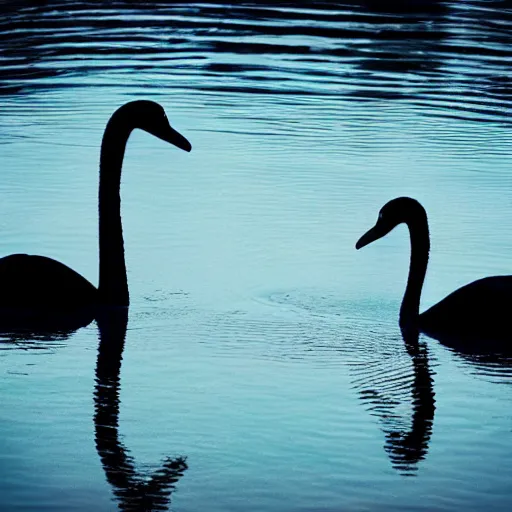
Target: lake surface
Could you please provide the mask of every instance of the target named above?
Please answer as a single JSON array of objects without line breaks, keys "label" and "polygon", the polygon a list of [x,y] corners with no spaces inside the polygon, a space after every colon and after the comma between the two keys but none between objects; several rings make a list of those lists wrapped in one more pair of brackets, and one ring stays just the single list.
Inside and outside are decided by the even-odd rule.
[{"label": "lake surface", "polygon": [[0,344],[0,510],[40,510],[311,511],[511,510],[512,502],[512,361],[469,358],[423,336],[413,352],[402,338],[396,321],[408,271],[409,241],[404,227],[359,253],[354,243],[375,221],[382,204],[404,194],[420,200],[429,214],[432,250],[421,306],[425,309],[462,284],[487,275],[511,273],[512,240],[512,4],[507,1],[462,1],[454,2],[399,2],[386,11],[373,2],[294,4],[205,2],[184,4],[111,2],[108,8],[93,2],[3,2],[0,37],[0,153],[1,159],[0,256],[22,251],[56,257],[97,284],[97,181],[100,140],[108,118],[119,105],[136,98],[154,99],[164,106],[172,125],[193,143],[190,155],[137,130],[130,138],[124,163],[122,190],[124,233],[131,301],[128,320],[121,316],[106,330],[92,324],[69,335],[39,339],[4,335]]}]

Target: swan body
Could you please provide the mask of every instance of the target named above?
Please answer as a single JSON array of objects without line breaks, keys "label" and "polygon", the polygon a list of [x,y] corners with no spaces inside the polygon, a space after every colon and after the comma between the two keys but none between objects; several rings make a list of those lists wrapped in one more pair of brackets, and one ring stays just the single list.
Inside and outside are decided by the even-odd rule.
[{"label": "swan body", "polygon": [[486,338],[488,342],[501,339],[512,339],[512,332],[510,320],[510,306],[512,302],[512,276],[504,275],[483,278],[468,284],[456,290],[440,301],[419,315],[419,326],[422,331],[434,338],[439,339],[450,337],[455,341],[459,337],[469,342],[475,339]]},{"label": "swan body", "polygon": [[13,254],[0,259],[0,308],[9,310],[2,317],[17,316],[28,321],[36,319],[65,316],[80,310],[87,310],[87,314],[81,315],[83,325],[92,319],[91,309],[101,306],[123,307],[129,305],[129,297],[124,252],[121,218],[120,188],[122,163],[128,137],[133,129],[139,128],[186,151],[191,151],[191,144],[169,125],[164,109],[156,102],[140,100],[127,103],[114,112],[107,125],[102,140],[100,162],[99,193],[99,284],[97,288],[78,273],[62,263],[44,256],[21,254]]},{"label": "swan body", "polygon": [[[483,278],[468,284],[456,290],[421,314],[419,312],[420,298],[427,268],[430,246],[429,230],[426,212],[418,201],[403,196],[389,201],[380,211],[377,223],[358,240],[355,249],[359,249],[386,235],[399,224],[405,223],[409,229],[411,244],[411,258],[406,290],[401,304],[399,322],[403,329],[417,329],[447,345],[457,348],[475,348],[483,342],[488,350],[503,350],[511,337],[510,307],[512,303],[512,276],[495,276]],[[512,350],[511,343],[507,349]]]},{"label": "swan body", "polygon": [[2,279],[1,287],[3,292],[0,296],[0,306],[14,308],[49,306],[58,307],[67,309],[90,305],[99,299],[98,289],[86,279],[69,267],[53,259],[44,256],[21,254],[13,254],[0,259],[0,275]]}]

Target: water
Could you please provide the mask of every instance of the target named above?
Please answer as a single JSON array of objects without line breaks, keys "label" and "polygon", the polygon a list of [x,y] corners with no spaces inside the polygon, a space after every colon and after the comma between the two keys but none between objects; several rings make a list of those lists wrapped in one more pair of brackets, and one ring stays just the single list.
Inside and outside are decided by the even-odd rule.
[{"label": "water", "polygon": [[421,201],[429,215],[433,249],[421,306],[428,307],[460,285],[486,275],[509,273],[512,151],[511,110],[512,7],[508,1],[467,1],[384,10],[376,2],[318,3],[309,8],[254,2],[237,6],[212,2],[188,5],[116,2],[107,8],[91,2],[3,3],[0,55],[0,152],[1,156],[0,253],[25,252],[53,256],[97,283],[97,168],[101,136],[108,117],[121,103],[144,96],[164,105],[173,126],[192,141],[193,151],[187,155],[142,132],[132,133],[122,173],[123,218],[131,304],[127,328],[122,318],[100,339],[96,323],[58,339],[5,338],[0,346],[2,412],[0,418],[1,510],[258,510],[509,510],[511,503],[512,451],[510,362],[469,358],[422,337],[419,354],[408,351],[397,326],[397,313],[405,283],[409,254],[403,227],[363,251],[354,251],[355,240],[374,223],[380,206],[393,197],[407,194]]}]

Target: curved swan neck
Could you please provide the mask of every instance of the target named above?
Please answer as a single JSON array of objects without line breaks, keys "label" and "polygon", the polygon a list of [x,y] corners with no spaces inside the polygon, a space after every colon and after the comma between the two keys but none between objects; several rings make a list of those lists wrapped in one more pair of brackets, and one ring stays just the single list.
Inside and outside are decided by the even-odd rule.
[{"label": "curved swan neck", "polygon": [[405,326],[408,324],[416,323],[419,315],[420,299],[427,268],[429,256],[430,244],[428,222],[426,213],[422,206],[418,203],[412,207],[405,221],[409,229],[410,234],[411,250],[410,266],[407,284],[400,311],[400,325]]},{"label": "curved swan neck", "polygon": [[127,140],[134,126],[133,122],[121,108],[114,113],[108,123],[102,140],[100,162],[99,193],[99,287],[100,299],[103,304],[125,306],[129,304],[129,295],[127,281],[121,218],[121,212],[120,189],[122,164]]}]

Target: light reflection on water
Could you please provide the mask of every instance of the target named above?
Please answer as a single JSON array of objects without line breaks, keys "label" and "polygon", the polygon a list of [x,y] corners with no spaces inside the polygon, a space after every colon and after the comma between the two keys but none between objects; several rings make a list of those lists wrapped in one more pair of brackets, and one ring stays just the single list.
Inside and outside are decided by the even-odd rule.
[{"label": "light reflection on water", "polygon": [[511,189],[511,5],[505,1],[467,1],[454,3],[433,2],[412,12],[399,7],[387,13],[374,2],[327,3],[308,9],[257,2],[228,8],[218,1],[187,5],[120,2],[109,8],[90,3],[5,3],[0,50],[0,151],[2,158],[0,253],[29,252],[53,256],[97,282],[97,168],[101,135],[108,117],[118,105],[135,97],[154,98],[165,107],[172,124],[193,142],[190,156],[174,151],[143,133],[131,135],[122,176],[123,215],[131,304],[126,340],[102,351],[96,325],[51,340],[4,335],[0,348],[3,412],[0,418],[0,505],[7,510],[88,510],[137,509],[145,495],[149,509],[205,510],[510,510],[510,362],[454,353],[423,337],[413,352],[404,343],[396,321],[410,253],[402,228],[361,254],[354,251],[354,243],[374,220],[379,208],[393,196],[410,195],[424,203],[431,223],[432,251],[423,302],[425,308],[464,283],[486,275],[509,273]]}]

